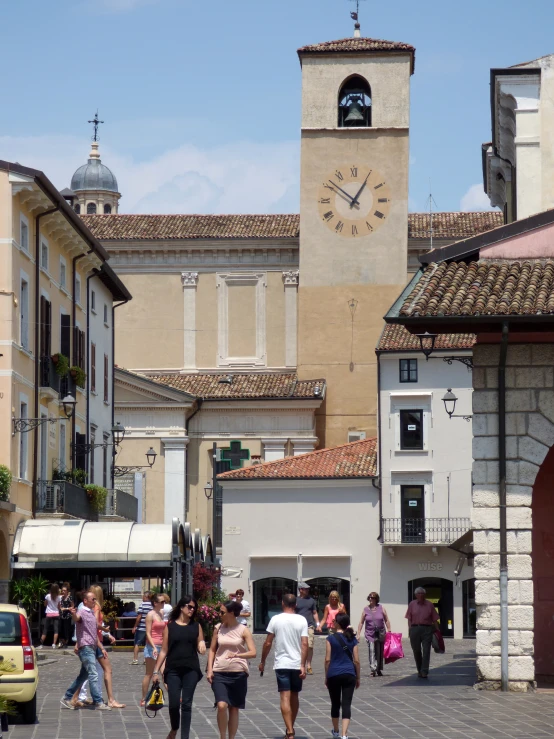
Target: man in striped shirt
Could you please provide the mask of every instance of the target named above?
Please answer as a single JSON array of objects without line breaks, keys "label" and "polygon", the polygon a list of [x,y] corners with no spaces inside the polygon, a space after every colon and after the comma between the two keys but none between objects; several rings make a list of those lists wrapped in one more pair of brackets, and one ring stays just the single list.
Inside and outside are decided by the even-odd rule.
[{"label": "man in striped shirt", "polygon": [[72,619],[76,625],[78,651],[78,655],[81,661],[81,669],[79,675],[68,689],[60,702],[62,707],[75,711],[75,706],[72,702],[73,695],[79,691],[84,682],[88,679],[92,697],[96,709],[110,711],[110,707],[103,701],[101,688],[99,687],[98,674],[96,666],[96,652],[99,647],[104,657],[107,658],[107,654],[103,647],[98,631],[98,625],[94,610],[96,599],[93,592],[89,591],[84,594],[83,601],[83,607],[78,611],[74,607],[70,610]]},{"label": "man in striped shirt", "polygon": [[143,601],[137,610],[137,616],[135,624],[133,628],[134,640],[134,650],[133,659],[130,664],[135,665],[139,664],[138,659],[139,647],[144,646],[146,638],[146,617],[153,607],[151,603],[151,593],[147,590],[143,595]]}]

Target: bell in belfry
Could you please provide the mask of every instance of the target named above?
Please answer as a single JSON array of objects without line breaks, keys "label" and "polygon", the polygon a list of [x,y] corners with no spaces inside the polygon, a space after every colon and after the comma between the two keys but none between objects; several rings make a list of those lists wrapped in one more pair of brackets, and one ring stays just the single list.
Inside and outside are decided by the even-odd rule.
[{"label": "bell in belfry", "polygon": [[348,124],[353,124],[364,121],[364,115],[363,110],[358,99],[354,99],[348,111],[348,114],[344,122]]}]

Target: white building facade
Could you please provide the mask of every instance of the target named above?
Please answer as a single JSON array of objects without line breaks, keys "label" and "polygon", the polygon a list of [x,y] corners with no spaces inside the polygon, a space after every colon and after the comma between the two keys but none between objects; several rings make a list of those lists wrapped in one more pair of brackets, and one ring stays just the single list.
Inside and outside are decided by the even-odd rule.
[{"label": "white building facade", "polygon": [[[378,346],[379,369],[381,525],[382,556],[380,593],[395,626],[402,622],[406,604],[412,597],[416,587],[423,586],[439,611],[443,636],[459,638],[475,636],[475,584],[471,559],[451,547],[470,530],[472,446],[471,406],[472,392],[471,356],[474,337],[470,334],[438,336],[432,357],[427,362],[417,339],[400,326],[386,326]],[[453,418],[449,417],[442,399],[449,388],[458,399]]]}]

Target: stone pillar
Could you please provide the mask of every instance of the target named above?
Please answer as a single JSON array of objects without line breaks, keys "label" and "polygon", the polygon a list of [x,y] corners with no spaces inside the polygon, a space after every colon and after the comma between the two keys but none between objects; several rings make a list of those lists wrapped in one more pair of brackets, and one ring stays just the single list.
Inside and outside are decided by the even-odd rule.
[{"label": "stone pillar", "polygon": [[318,437],[299,437],[297,438],[291,438],[290,440],[293,446],[293,456],[296,456],[314,451],[318,443]]},{"label": "stone pillar", "polygon": [[282,273],[285,291],[285,363],[286,367],[296,368],[297,364],[297,296],[299,280],[299,271],[286,271]]},{"label": "stone pillar", "polygon": [[187,436],[177,438],[161,438],[164,446],[165,477],[164,482],[164,523],[171,524],[173,517],[177,517],[183,524],[186,520],[186,448],[189,442]]},{"label": "stone pillar", "polygon": [[[522,344],[508,346],[506,374],[507,525],[508,573],[509,680],[511,689],[525,689],[535,678],[533,651],[534,613],[534,597],[532,573],[532,520],[531,509],[533,486],[540,467],[554,441],[554,345],[538,344]],[[477,665],[478,679],[497,687],[500,676],[500,609],[499,568],[500,564],[498,430],[498,345],[476,345],[474,349],[473,392],[473,475],[472,520],[474,535],[477,619]]]},{"label": "stone pillar", "polygon": [[285,447],[288,439],[276,438],[277,439],[269,438],[262,438],[261,441],[264,448],[264,461],[266,462],[279,460],[285,458]]},{"label": "stone pillar", "polygon": [[183,340],[184,350],[183,369],[196,369],[196,291],[199,273],[195,272],[183,272],[181,275],[183,288],[184,302],[184,336]]}]

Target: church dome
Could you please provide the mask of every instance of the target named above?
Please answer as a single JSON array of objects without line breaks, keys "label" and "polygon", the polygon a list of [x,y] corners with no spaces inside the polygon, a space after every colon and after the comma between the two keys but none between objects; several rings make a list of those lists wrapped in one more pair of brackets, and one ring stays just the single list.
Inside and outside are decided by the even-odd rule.
[{"label": "church dome", "polygon": [[116,178],[110,169],[101,162],[97,142],[93,142],[92,147],[87,164],[83,165],[76,170],[72,177],[70,189],[76,192],[81,191],[100,190],[118,193],[118,186]]}]

